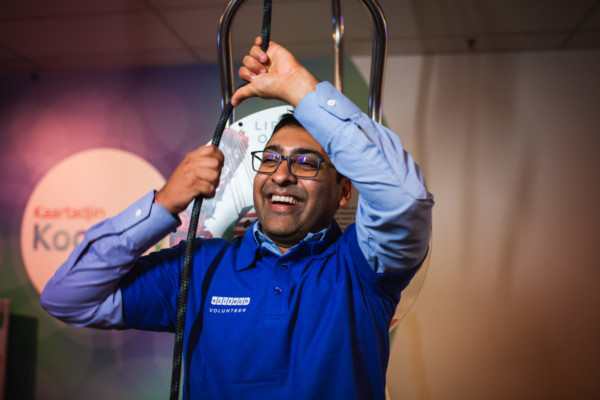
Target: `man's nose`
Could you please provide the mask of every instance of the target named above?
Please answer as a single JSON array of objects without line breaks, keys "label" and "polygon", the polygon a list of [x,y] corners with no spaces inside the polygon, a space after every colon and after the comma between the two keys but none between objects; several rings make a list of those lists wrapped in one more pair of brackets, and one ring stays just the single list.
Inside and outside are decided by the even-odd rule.
[{"label": "man's nose", "polygon": [[276,171],[272,175],[272,180],[279,184],[288,183],[295,183],[297,179],[290,171],[290,167],[289,160],[283,158]]}]

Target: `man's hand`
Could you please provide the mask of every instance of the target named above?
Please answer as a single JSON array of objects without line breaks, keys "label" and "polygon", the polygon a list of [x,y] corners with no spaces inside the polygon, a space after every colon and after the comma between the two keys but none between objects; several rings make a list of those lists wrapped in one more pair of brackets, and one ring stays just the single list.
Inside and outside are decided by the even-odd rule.
[{"label": "man's hand", "polygon": [[187,208],[188,204],[196,197],[200,195],[207,199],[215,196],[217,186],[219,185],[220,176],[224,161],[223,153],[215,146],[207,145],[199,148],[187,154],[184,159],[175,170],[161,190],[156,194],[155,201],[164,206],[171,214],[176,215]]},{"label": "man's hand", "polygon": [[243,65],[239,71],[240,78],[250,83],[238,89],[231,98],[232,106],[237,106],[244,100],[251,97],[259,97],[267,99],[277,99],[282,100],[295,107],[308,92],[314,91],[318,81],[291,53],[281,46],[271,41],[266,53],[260,48],[263,39],[257,37],[248,55],[244,56]]}]

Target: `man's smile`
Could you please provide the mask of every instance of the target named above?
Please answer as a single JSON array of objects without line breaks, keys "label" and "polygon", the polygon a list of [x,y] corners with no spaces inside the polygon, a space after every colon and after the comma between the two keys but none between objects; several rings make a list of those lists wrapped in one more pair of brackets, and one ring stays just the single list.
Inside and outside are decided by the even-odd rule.
[{"label": "man's smile", "polygon": [[288,193],[274,192],[270,192],[266,197],[269,207],[272,211],[279,212],[289,212],[297,209],[301,207],[304,202],[302,199],[294,195]]},{"label": "man's smile", "polygon": [[281,195],[273,194],[270,199],[272,203],[277,204],[287,204],[294,205],[299,203],[299,200],[289,195]]}]

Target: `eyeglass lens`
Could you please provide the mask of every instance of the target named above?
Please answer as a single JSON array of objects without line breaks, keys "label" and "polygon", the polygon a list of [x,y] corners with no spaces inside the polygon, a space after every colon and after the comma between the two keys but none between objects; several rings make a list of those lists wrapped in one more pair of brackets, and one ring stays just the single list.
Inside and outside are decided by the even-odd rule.
[{"label": "eyeglass lens", "polygon": [[296,154],[285,156],[272,152],[264,151],[262,152],[254,152],[252,157],[254,170],[266,173],[274,173],[284,158],[288,161],[288,169],[293,175],[301,177],[314,177],[318,172],[321,159],[308,155]]}]

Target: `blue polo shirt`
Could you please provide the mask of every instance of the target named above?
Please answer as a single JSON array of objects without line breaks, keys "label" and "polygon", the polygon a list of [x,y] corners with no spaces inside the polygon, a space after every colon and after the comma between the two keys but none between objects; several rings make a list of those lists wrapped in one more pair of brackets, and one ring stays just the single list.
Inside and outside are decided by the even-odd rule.
[{"label": "blue polo shirt", "polygon": [[[250,228],[243,237],[231,242],[219,239],[197,239],[190,284],[184,346],[185,366],[184,397],[190,399],[385,399],[385,376],[389,354],[388,328],[402,289],[408,284],[416,270],[395,274],[376,274],[359,249],[354,224],[342,232],[335,222],[322,241],[303,242],[281,257],[257,244]],[[175,331],[179,276],[183,261],[184,244],[141,258],[121,283],[126,327],[166,331]]]}]

